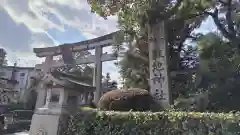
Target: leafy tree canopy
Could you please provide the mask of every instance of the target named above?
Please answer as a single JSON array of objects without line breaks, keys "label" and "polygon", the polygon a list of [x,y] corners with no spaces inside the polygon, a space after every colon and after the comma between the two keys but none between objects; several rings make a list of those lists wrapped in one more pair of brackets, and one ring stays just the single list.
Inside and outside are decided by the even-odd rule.
[{"label": "leafy tree canopy", "polygon": [[210,94],[209,98],[210,104],[209,109],[213,111],[217,110],[226,111],[235,110],[239,110],[240,105],[235,104],[239,99],[240,94],[238,89],[239,87],[239,82],[240,78],[239,74],[240,66],[239,68],[240,61],[240,57],[237,51],[231,46],[233,46],[231,41],[227,41],[222,38],[221,35],[214,33],[209,33],[197,39],[197,44],[199,52],[200,61],[199,65],[200,65],[199,71],[200,69],[199,79],[201,79],[199,86],[200,88],[209,89],[209,94]]},{"label": "leafy tree canopy", "polygon": [[88,0],[92,9],[92,12],[94,12],[105,18],[107,18],[107,16],[114,15],[118,15],[118,19],[120,26],[120,28],[126,32],[132,33],[136,33],[140,35],[144,32],[147,27],[145,26],[149,23],[153,23],[157,21],[158,20],[168,19],[169,18],[174,19],[178,19],[178,17],[184,15],[185,20],[186,19],[202,15],[195,7],[200,5],[204,9],[212,6],[213,2],[210,0],[164,0],[166,1],[158,0],[103,0]]}]

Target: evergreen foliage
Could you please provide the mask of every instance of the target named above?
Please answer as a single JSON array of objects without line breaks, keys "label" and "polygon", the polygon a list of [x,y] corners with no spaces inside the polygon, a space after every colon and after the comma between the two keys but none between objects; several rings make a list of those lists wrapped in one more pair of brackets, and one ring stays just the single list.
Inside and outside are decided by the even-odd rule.
[{"label": "evergreen foliage", "polygon": [[210,113],[190,112],[170,111],[158,112],[154,113],[150,112],[126,112],[106,111],[102,111],[90,109],[82,109],[78,114],[71,117],[69,121],[68,130],[66,130],[65,135],[81,134],[82,135],[126,135],[124,134],[139,135],[143,134],[146,135],[238,135],[240,132],[239,119],[240,121],[240,113]]}]

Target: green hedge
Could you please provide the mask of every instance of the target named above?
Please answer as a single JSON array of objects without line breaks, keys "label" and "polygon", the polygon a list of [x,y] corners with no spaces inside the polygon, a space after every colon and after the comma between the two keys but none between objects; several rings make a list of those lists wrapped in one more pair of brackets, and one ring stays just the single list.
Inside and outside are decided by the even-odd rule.
[{"label": "green hedge", "polygon": [[68,129],[65,134],[68,135],[125,135],[240,135],[240,113],[210,113],[188,112],[178,112],[174,111],[151,113],[153,112],[116,112],[110,111],[88,110],[83,110],[76,115],[70,117]]}]

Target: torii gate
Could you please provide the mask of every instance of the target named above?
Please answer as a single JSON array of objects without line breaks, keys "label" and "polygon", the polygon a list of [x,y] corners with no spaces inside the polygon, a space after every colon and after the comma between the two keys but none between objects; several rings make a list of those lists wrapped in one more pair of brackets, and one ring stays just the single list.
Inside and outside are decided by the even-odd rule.
[{"label": "torii gate", "polygon": [[[50,72],[51,68],[62,67],[62,66],[71,65],[77,65],[84,64],[95,63],[93,80],[93,84],[96,88],[96,92],[94,94],[94,102],[96,103],[100,99],[102,86],[101,87],[102,81],[101,83],[102,77],[102,62],[106,61],[117,60],[117,56],[113,53],[109,54],[105,53],[103,55],[102,50],[102,48],[108,46],[112,46],[114,43],[114,35],[117,33],[115,32],[109,34],[89,40],[79,42],[75,43],[65,44],[53,47],[41,48],[34,48],[34,53],[36,53],[36,56],[40,58],[45,57],[45,61],[41,64],[36,65],[36,69],[40,69],[44,74]],[[86,51],[87,50],[92,50],[90,49],[95,49],[95,55],[91,55],[85,58],[81,58],[74,60],[73,57],[73,53],[76,52]],[[36,109],[44,105],[46,94],[46,90],[41,89],[38,93],[38,97],[36,105]],[[62,55],[63,60],[53,60],[53,56],[57,56],[58,55]]]}]

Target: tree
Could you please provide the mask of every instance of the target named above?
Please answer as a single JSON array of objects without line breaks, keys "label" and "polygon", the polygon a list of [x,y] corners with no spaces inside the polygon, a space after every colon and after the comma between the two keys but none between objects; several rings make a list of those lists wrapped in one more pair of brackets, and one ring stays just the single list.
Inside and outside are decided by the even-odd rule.
[{"label": "tree", "polygon": [[[167,41],[170,45],[168,49],[169,49],[169,54],[170,56],[169,61],[170,61],[169,65],[170,71],[175,76],[172,76],[173,81],[172,85],[176,88],[183,88],[186,92],[186,81],[189,81],[184,78],[191,78],[191,76],[195,67],[197,60],[196,54],[196,50],[187,45],[186,45],[185,41],[190,39],[196,39],[199,35],[193,35],[192,32],[194,29],[199,27],[201,23],[205,16],[197,16],[197,13],[191,13],[191,17],[189,14],[189,19],[187,19],[188,14],[191,9],[191,4],[187,5],[186,3],[185,8],[183,8],[176,14],[174,18],[170,18],[168,21],[167,30],[168,32],[167,37]],[[148,48],[147,34],[145,32],[145,35],[137,39],[136,43],[131,45],[129,49],[123,58],[123,60],[119,63],[121,71],[120,72],[124,80],[124,85],[128,87],[132,86],[133,87],[137,87],[147,89],[149,89],[148,80],[149,82],[149,67],[148,62],[149,64],[148,55],[149,57]],[[179,95],[175,88],[173,91],[173,100]],[[176,80],[179,84],[183,84],[180,87],[176,86]],[[189,64],[193,64],[190,67]],[[187,73],[187,75],[183,75]]]},{"label": "tree", "polygon": [[118,85],[116,81],[112,80],[111,81],[110,73],[106,73],[106,76],[103,76],[103,81],[102,82],[104,87],[110,88],[117,89],[117,85]]},{"label": "tree", "polygon": [[[193,8],[196,3],[192,1],[184,0],[177,0],[176,2],[172,1],[151,1],[153,0],[146,1],[142,0],[136,1],[127,0],[129,1],[118,1],[100,0],[102,1],[94,0],[88,0],[91,6],[93,11],[106,18],[108,15],[117,14],[120,26],[121,29],[128,34],[128,40],[138,39],[145,36],[148,42],[149,47],[151,48],[157,45],[166,42],[161,40],[164,38],[164,23],[159,23],[160,19],[162,21],[172,18],[178,19],[176,13],[184,13],[180,11],[185,11],[186,15],[184,21],[192,17],[200,16],[203,15],[199,13]],[[168,48],[166,44],[160,47],[164,47],[162,51],[165,58],[160,60],[156,59],[158,62],[163,64],[162,66],[165,68],[163,73],[164,73],[165,80],[168,80],[168,61],[169,59],[167,53]],[[152,72],[153,66],[152,68],[152,63],[155,58],[150,55],[150,68],[151,66],[150,74],[151,79],[154,73]],[[151,91],[155,91],[154,87],[158,88],[159,86],[154,84],[151,80]],[[209,2],[206,4],[207,1],[201,1],[200,5],[208,7]],[[154,33],[157,28],[163,30],[163,33]],[[154,49],[149,51],[154,54]],[[167,96],[169,96],[169,91],[164,91],[167,92]],[[187,9],[188,6],[189,10],[180,10],[183,9]],[[193,10],[195,14],[191,14]],[[156,31],[157,32],[161,31]]]},{"label": "tree", "polygon": [[[149,78],[149,72],[148,60],[144,60],[137,56],[133,55],[132,54],[130,51],[127,51],[124,56],[122,60],[118,63],[118,65],[120,69],[120,74],[123,79],[123,83],[122,81],[124,87],[142,88],[143,89],[149,90],[149,86],[148,82]],[[141,55],[141,51],[139,51],[139,55]],[[143,54],[142,57],[144,57]],[[135,52],[134,54],[136,54]],[[139,68],[140,67],[142,68]]]},{"label": "tree", "polygon": [[106,74],[105,78],[103,75],[103,81],[102,82],[104,86],[105,84],[107,88],[109,85],[109,81],[111,80],[110,73],[106,73]]},{"label": "tree", "polygon": [[197,45],[199,50],[200,64],[199,73],[197,77],[200,82],[198,86],[200,88],[208,89],[210,94],[209,99],[209,110],[214,111],[224,111],[239,110],[240,106],[236,103],[239,99],[240,93],[238,89],[239,87],[240,76],[239,73],[240,56],[238,52],[231,46],[233,42],[224,40],[222,37],[215,33],[209,33],[197,39]]},{"label": "tree", "polygon": [[[225,38],[232,42],[232,45],[240,51],[240,1],[238,0],[218,0],[216,1],[212,1],[214,2],[211,7],[208,8],[208,10],[203,10],[201,9],[205,8],[200,5],[196,5],[196,9],[203,11],[204,11],[204,13],[208,15],[212,18],[216,25],[218,29]],[[212,13],[211,11],[212,9]]]},{"label": "tree", "polygon": [[[2,66],[6,66],[7,65],[7,61],[6,56],[7,55],[6,51],[2,48],[0,48],[0,71]],[[0,76],[3,76],[5,74],[0,74]],[[4,73],[6,72],[2,72],[0,73]]]},{"label": "tree", "polygon": [[[179,60],[177,60],[177,61],[173,59],[174,56],[171,57],[170,69],[171,73],[172,85],[172,93],[173,99],[175,99],[180,96],[187,96],[188,92],[192,89],[194,88],[194,80],[192,80],[193,75],[195,74],[198,61],[197,52],[196,48],[195,48],[191,46],[186,46],[185,44],[185,47],[180,51],[182,52],[177,52],[179,56],[181,56]],[[149,69],[147,56],[146,54],[146,59],[142,59],[140,58],[145,56],[142,52],[142,50],[138,48],[138,52],[133,52],[127,51],[124,56],[122,60],[117,64],[120,68],[120,74],[123,79],[124,79],[123,84],[126,87],[132,87],[145,89],[149,90],[149,85],[148,81],[149,75]],[[175,68],[175,67],[178,63],[179,67]],[[140,55],[139,57],[137,56]]]},{"label": "tree", "polygon": [[6,51],[2,48],[0,48],[0,66],[6,66],[7,64],[6,55],[7,55]]}]

